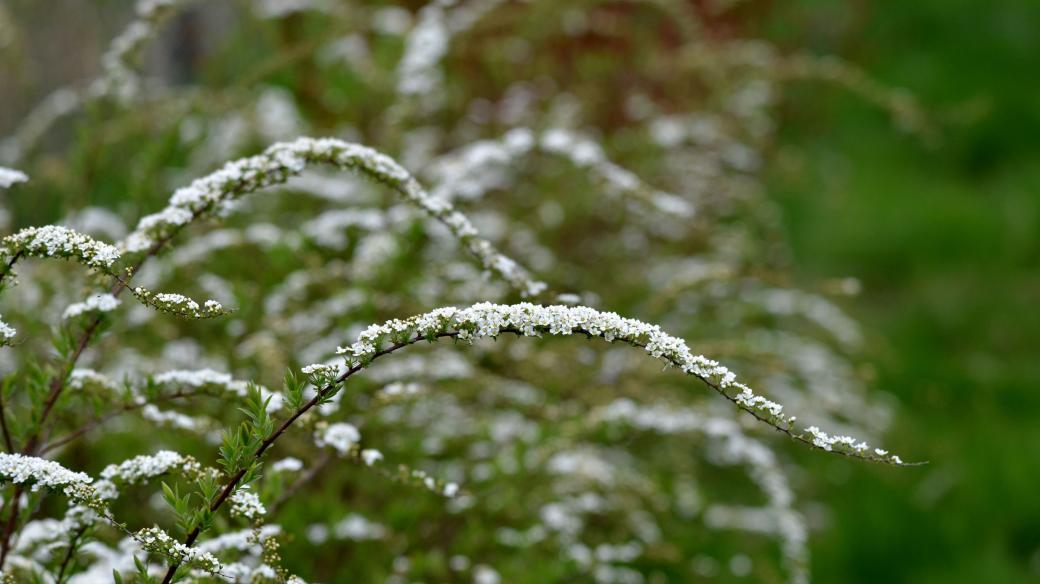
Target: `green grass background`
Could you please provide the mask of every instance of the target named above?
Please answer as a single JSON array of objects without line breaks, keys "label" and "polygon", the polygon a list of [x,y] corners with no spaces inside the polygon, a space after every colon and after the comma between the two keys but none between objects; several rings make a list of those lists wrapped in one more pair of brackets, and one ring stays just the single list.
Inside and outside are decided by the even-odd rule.
[{"label": "green grass background", "polygon": [[901,405],[887,442],[909,457],[931,461],[921,469],[893,470],[817,458],[812,464],[831,481],[817,496],[832,509],[824,530],[813,538],[814,574],[817,582],[1040,582],[1040,235],[1040,2],[976,2],[961,0],[872,2],[866,14],[850,17],[847,3],[802,2],[777,8],[769,25],[777,38],[844,55],[882,81],[911,89],[943,124],[942,136],[934,148],[884,129],[879,113],[843,93],[807,86],[801,99],[788,99],[783,149],[769,179],[769,190],[782,202],[797,263],[808,277],[847,274],[862,279],[865,293],[852,306],[872,336],[867,359],[877,366],[877,389],[893,394]]}]

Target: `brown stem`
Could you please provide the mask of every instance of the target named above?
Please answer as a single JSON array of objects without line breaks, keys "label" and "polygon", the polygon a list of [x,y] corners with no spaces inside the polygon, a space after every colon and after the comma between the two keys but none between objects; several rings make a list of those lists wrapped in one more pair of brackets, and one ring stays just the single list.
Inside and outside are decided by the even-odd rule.
[{"label": "brown stem", "polygon": [[332,456],[327,450],[319,459],[300,476],[297,480],[292,483],[278,499],[268,506],[268,516],[274,516],[281,507],[283,505],[305,486],[317,477],[320,472],[325,468],[332,459]]},{"label": "brown stem", "polygon": [[8,554],[10,546],[10,539],[14,531],[17,522],[19,510],[19,500],[24,490],[23,485],[19,484],[15,489],[12,498],[11,510],[8,518],[4,526],[2,542],[0,542],[0,566],[2,566]]},{"label": "brown stem", "polygon": [[60,567],[56,580],[57,584],[61,584],[65,572],[75,554],[77,540],[86,532],[87,527],[83,527],[74,533],[69,543],[69,547]]},{"label": "brown stem", "polygon": [[6,417],[6,413],[4,405],[3,390],[3,384],[0,382],[0,428],[2,431],[4,442],[7,452],[14,453],[15,449],[8,428]]},{"label": "brown stem", "polygon": [[22,256],[24,252],[20,251],[13,255],[4,268],[3,272],[0,272],[0,286],[2,286],[4,278],[12,271],[15,264]]}]

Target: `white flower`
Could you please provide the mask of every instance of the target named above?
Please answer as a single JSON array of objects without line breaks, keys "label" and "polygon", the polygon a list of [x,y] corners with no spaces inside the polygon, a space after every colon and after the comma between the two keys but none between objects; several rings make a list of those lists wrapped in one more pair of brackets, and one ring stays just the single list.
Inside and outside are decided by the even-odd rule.
[{"label": "white flower", "polygon": [[265,515],[267,511],[257,495],[246,487],[244,487],[235,491],[231,498],[231,511],[232,515],[240,516],[252,521],[254,521]]},{"label": "white flower", "polygon": [[0,166],[0,189],[6,189],[17,183],[27,182],[29,178],[26,174],[20,171]]},{"label": "white flower", "polygon": [[60,257],[78,260],[91,268],[108,268],[121,257],[118,249],[70,229],[54,225],[26,228],[0,241],[0,255],[12,256],[19,253],[37,257]]},{"label": "white flower", "polygon": [[0,318],[0,345],[4,345],[9,344],[11,340],[16,336],[17,332],[14,328],[9,325]]},{"label": "white flower", "polygon": [[102,312],[109,312],[120,306],[120,300],[111,294],[99,294],[89,297],[86,301],[72,304],[67,307],[63,314],[63,319],[73,318],[87,312],[93,311]]},{"label": "white flower", "polygon": [[350,454],[351,449],[361,440],[361,435],[358,429],[350,423],[334,423],[315,433],[315,442],[317,446],[322,447],[329,446],[338,452],[342,455]]},{"label": "white flower", "polygon": [[271,466],[271,470],[274,472],[297,472],[303,468],[303,462],[296,458],[292,457],[287,457],[275,462]]},{"label": "white flower", "polygon": [[360,454],[364,463],[368,466],[373,466],[376,462],[384,460],[383,454],[379,450],[373,449],[363,449]]},{"label": "white flower", "polygon": [[36,492],[42,487],[61,491],[74,500],[83,501],[96,498],[96,491],[89,486],[93,479],[84,473],[71,471],[56,462],[40,458],[18,454],[0,453],[0,478],[18,484],[30,483],[30,491]]},{"label": "white flower", "polygon": [[473,567],[473,584],[500,584],[501,580],[501,577],[497,571],[490,566],[483,564],[479,564]]}]

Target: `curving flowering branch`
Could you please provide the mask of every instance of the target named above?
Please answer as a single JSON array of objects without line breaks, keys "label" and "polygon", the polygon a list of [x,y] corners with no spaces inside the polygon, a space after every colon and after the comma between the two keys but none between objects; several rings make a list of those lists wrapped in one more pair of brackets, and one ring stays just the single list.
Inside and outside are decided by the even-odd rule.
[{"label": "curving flowering branch", "polygon": [[292,142],[274,144],[260,154],[227,163],[223,168],[176,191],[163,211],[142,218],[133,232],[119,245],[130,253],[145,251],[174,236],[180,229],[202,217],[229,212],[234,201],[246,195],[267,187],[282,184],[311,164],[327,164],[345,170],[353,170],[391,187],[407,201],[446,226],[485,269],[501,278],[524,296],[537,296],[547,289],[546,283],[532,279],[528,272],[515,261],[499,252],[491,243],[479,236],[479,232],[466,216],[459,212],[448,202],[431,197],[411,174],[391,158],[369,147],[332,138],[300,138]]},{"label": "curving flowering branch", "polygon": [[608,194],[627,196],[660,214],[690,220],[695,214],[694,204],[676,195],[658,190],[646,184],[634,173],[610,160],[598,142],[575,131],[563,128],[551,128],[538,134],[525,127],[517,127],[503,134],[501,138],[477,141],[437,159],[429,171],[439,181],[433,190],[433,195],[448,200],[458,197],[476,198],[493,188],[500,188],[502,181],[498,169],[515,167],[520,160],[537,152],[562,158],[585,172],[587,176]]},{"label": "curving flowering branch", "polygon": [[[783,413],[783,406],[756,394],[725,367],[703,356],[694,355],[683,340],[665,333],[659,326],[582,306],[543,306],[527,303],[512,305],[480,303],[464,309],[446,307],[403,320],[392,320],[380,325],[372,325],[360,333],[356,342],[336,351],[346,359],[347,370],[337,375],[339,369],[327,364],[311,364],[301,370],[319,390],[262,440],[249,458],[256,463],[293,423],[315,406],[330,399],[347,379],[365,368],[378,358],[423,341],[431,342],[448,337],[471,342],[481,338],[494,338],[504,333],[533,337],[582,335],[620,342],[643,349],[650,355],[696,378],[752,416],[794,439],[815,448],[850,457],[894,465],[908,465],[897,456],[880,449],[872,449],[864,442],[848,436],[831,436],[815,427],[799,430],[795,428],[796,418]],[[250,472],[251,466],[242,465],[207,507],[213,513],[235,494],[237,486]],[[203,526],[198,523],[188,534],[184,545],[190,548],[201,534]],[[164,584],[173,580],[181,563],[172,563],[166,574]]]},{"label": "curving flowering branch", "polygon": [[94,269],[105,270],[111,267],[120,257],[120,252],[116,247],[99,241],[71,229],[54,225],[38,227],[29,227],[0,240],[0,258],[7,260],[7,265],[0,274],[0,284],[21,257],[36,257],[40,258],[57,257],[72,260]]},{"label": "curving flowering branch", "polygon": [[448,336],[470,341],[509,332],[520,336],[568,336],[576,334],[602,338],[609,342],[620,342],[644,349],[648,354],[697,378],[741,409],[785,434],[812,447],[857,458],[897,465],[905,464],[900,457],[879,449],[871,449],[867,443],[848,436],[831,436],[815,427],[795,429],[796,417],[784,414],[782,405],[755,394],[751,388],[736,380],[736,375],[722,365],[703,356],[694,354],[683,340],[665,333],[659,326],[582,306],[543,306],[527,303],[512,305],[481,303],[465,309],[442,308],[404,320],[393,320],[381,325],[374,325],[363,331],[352,345],[338,348],[337,353],[346,357],[349,372],[365,366],[386,351],[382,347],[389,342],[393,348]]}]

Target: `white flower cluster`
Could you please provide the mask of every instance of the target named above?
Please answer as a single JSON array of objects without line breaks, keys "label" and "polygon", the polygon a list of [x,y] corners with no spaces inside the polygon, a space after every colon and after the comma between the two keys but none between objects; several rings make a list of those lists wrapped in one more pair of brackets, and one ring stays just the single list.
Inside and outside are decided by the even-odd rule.
[{"label": "white flower cluster", "polygon": [[501,254],[487,241],[480,238],[477,230],[465,216],[455,210],[450,203],[432,198],[408,172],[391,158],[369,147],[330,138],[300,138],[292,142],[274,144],[258,155],[229,162],[223,168],[176,191],[164,210],[143,218],[121,246],[131,252],[146,251],[174,234],[178,229],[204,215],[228,212],[233,201],[249,193],[288,181],[289,177],[300,174],[308,164],[321,163],[356,171],[392,187],[409,202],[445,225],[485,269],[497,275],[523,294],[533,296],[542,292],[547,286],[542,282],[532,280],[526,271],[513,260]]},{"label": "white flower cluster", "polygon": [[67,319],[74,318],[88,312],[109,312],[115,310],[120,304],[120,300],[113,295],[107,294],[98,294],[90,297],[85,301],[72,304],[67,307],[63,314],[63,319]]},{"label": "white flower cluster", "polygon": [[132,293],[143,303],[160,311],[187,318],[200,319],[216,318],[227,314],[231,312],[224,308],[221,303],[214,300],[207,300],[201,305],[193,299],[177,293],[155,293],[141,286],[132,289]]},{"label": "white flower cluster", "polygon": [[268,511],[261,501],[258,495],[250,490],[246,486],[235,491],[230,498],[232,515],[242,517],[250,521],[255,521],[262,518]]},{"label": "white flower cluster", "polygon": [[[220,388],[240,397],[245,397],[250,386],[250,382],[233,378],[230,374],[215,371],[211,369],[202,369],[198,370],[171,370],[154,375],[152,379],[156,383],[162,385],[178,385],[199,388],[211,386]],[[281,409],[284,399],[282,393],[271,391],[263,386],[255,385],[260,391],[263,399],[271,398],[267,408],[268,412],[275,412]]]},{"label": "white flower cluster", "polygon": [[222,573],[224,568],[217,558],[211,553],[187,546],[176,540],[159,527],[155,526],[138,531],[134,537],[145,550],[166,556],[176,561],[193,567],[197,567],[212,573]]},{"label": "white flower cluster", "polygon": [[10,344],[17,333],[15,329],[5,322],[0,317],[0,346],[6,345]]},{"label": "white flower cluster", "polygon": [[513,128],[497,140],[483,140],[468,145],[457,152],[441,157],[432,164],[429,173],[439,181],[432,192],[435,196],[448,200],[456,198],[474,199],[483,196],[488,190],[505,187],[508,183],[506,172],[517,165],[518,159],[538,151],[564,158],[587,172],[590,179],[600,184],[609,193],[632,197],[667,215],[688,218],[694,215],[694,206],[679,196],[651,188],[630,171],[609,160],[600,145],[591,139],[562,128],[553,128],[537,136],[529,128]]},{"label": "white flower cluster", "polygon": [[148,404],[141,408],[141,414],[142,418],[156,423],[163,426],[196,432],[199,432],[211,426],[210,420],[200,417],[194,417],[175,411],[162,410],[153,404]]},{"label": "white flower cluster", "polygon": [[[424,339],[451,336],[470,341],[480,338],[495,337],[504,332],[527,336],[584,334],[603,338],[609,342],[618,341],[642,348],[650,355],[680,369],[685,373],[701,379],[713,389],[755,417],[803,442],[821,447],[821,442],[810,431],[793,431],[795,418],[783,414],[783,406],[754,393],[751,388],[737,381],[735,374],[716,362],[693,353],[682,339],[667,334],[659,326],[582,306],[543,306],[526,303],[511,305],[480,303],[464,309],[450,307],[442,308],[404,320],[392,320],[380,325],[372,325],[360,333],[356,342],[349,346],[337,348],[337,353],[345,356],[349,365],[366,365],[390,344],[411,344]],[[852,456],[895,464],[903,464],[898,458],[873,454],[855,444],[838,441],[829,443],[830,449]]]},{"label": "white flower cluster", "polygon": [[382,539],[388,534],[388,530],[384,525],[370,520],[356,513],[351,513],[330,527],[323,524],[313,524],[307,527],[306,536],[311,543],[319,545],[331,539],[360,541]]},{"label": "white flower cluster", "polygon": [[264,525],[259,530],[259,537],[254,529],[246,529],[225,533],[197,544],[197,549],[214,554],[229,550],[245,551],[255,556],[260,555],[262,551],[257,540],[261,542],[282,533],[279,525]]},{"label": "white flower cluster", "polygon": [[424,392],[425,387],[419,383],[409,382],[393,382],[382,388],[379,392],[380,396],[387,399],[406,398],[414,397]]},{"label": "white flower cluster", "polygon": [[808,528],[803,517],[793,508],[794,498],[787,477],[781,469],[772,450],[762,443],[746,436],[738,424],[733,420],[705,415],[690,408],[673,408],[660,405],[642,406],[629,399],[618,399],[590,415],[591,423],[611,423],[622,422],[641,430],[650,430],[665,434],[697,432],[709,437],[715,442],[714,458],[729,464],[742,464],[748,467],[749,476],[767,497],[768,507],[762,511],[766,516],[768,529],[756,528],[755,531],[767,531],[779,535],[792,581],[799,582],[807,581],[808,555],[807,542]]},{"label": "white flower cluster", "polygon": [[76,368],[69,374],[68,386],[73,389],[82,389],[91,385],[103,388],[112,391],[118,390],[118,385],[105,375],[89,368]]},{"label": "white flower cluster", "polygon": [[359,453],[364,463],[368,466],[372,466],[378,462],[384,460],[383,453],[376,449],[364,449]]},{"label": "white flower cluster", "polygon": [[121,256],[117,248],[70,229],[54,225],[39,227],[29,227],[0,240],[0,257],[11,257],[19,254],[37,257],[59,257],[77,260],[91,268],[104,269],[110,268]]},{"label": "white flower cluster", "polygon": [[183,455],[173,451],[163,450],[151,455],[140,455],[117,464],[108,465],[101,473],[101,480],[96,485],[99,495],[106,500],[113,500],[119,497],[118,485],[137,485],[159,476],[175,472],[192,478],[203,472],[202,466],[192,457]]},{"label": "white flower cluster", "polygon": [[[824,450],[829,451],[838,450],[844,452],[866,453],[870,450],[870,446],[866,442],[858,440],[853,437],[845,435],[830,435],[814,426],[810,426],[807,431],[812,438],[813,445]],[[879,448],[873,448],[873,455],[880,457],[887,457],[892,462],[896,464],[904,464],[899,456],[895,455],[889,455],[887,451]]]},{"label": "white flower cluster", "polygon": [[303,469],[304,463],[296,457],[286,457],[271,464],[270,468],[272,472],[297,472]]},{"label": "white flower cluster", "polygon": [[334,423],[323,427],[319,427],[314,436],[315,444],[319,447],[330,447],[342,455],[349,455],[361,440],[361,435],[358,429],[354,425],[347,423]]},{"label": "white flower cluster", "polygon": [[0,189],[6,189],[17,183],[27,182],[29,178],[25,173],[18,170],[8,168],[0,166]]},{"label": "white flower cluster", "polygon": [[418,22],[406,39],[405,53],[399,63],[397,73],[398,81],[397,89],[400,94],[408,96],[420,96],[435,91],[441,85],[442,73],[438,66],[448,49],[450,36],[445,19],[445,6],[450,4],[445,0],[435,0],[424,7],[420,12]]},{"label": "white flower cluster", "polygon": [[93,479],[84,473],[72,471],[53,461],[19,454],[0,453],[0,480],[7,481],[18,484],[31,483],[30,490],[35,492],[42,488],[60,490],[75,501],[85,501],[94,499],[96,494],[90,484]]},{"label": "white flower cluster", "polygon": [[470,28],[482,17],[503,2],[503,0],[484,0],[462,3],[452,0],[433,0],[420,11],[417,22],[405,39],[405,52],[398,64],[396,72],[398,93],[404,96],[421,98],[428,110],[441,104],[440,95],[444,76],[440,65],[448,50],[452,38]]},{"label": "white flower cluster", "polygon": [[334,380],[339,373],[339,367],[335,365],[325,364],[312,364],[302,368],[301,372],[309,378],[315,387],[322,387]]},{"label": "white flower cluster", "polygon": [[634,173],[619,166],[608,159],[599,144],[574,132],[560,128],[555,128],[543,133],[539,144],[544,151],[566,157],[579,167],[587,170],[610,190],[616,193],[637,197],[663,213],[688,218],[694,215],[694,208],[689,202],[675,195],[653,189],[644,184]]}]

